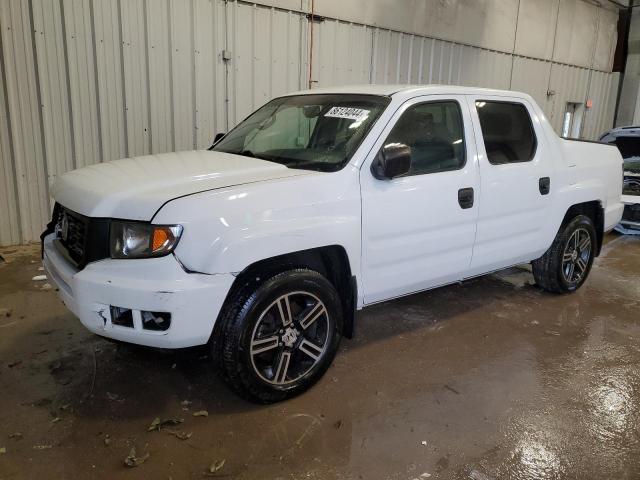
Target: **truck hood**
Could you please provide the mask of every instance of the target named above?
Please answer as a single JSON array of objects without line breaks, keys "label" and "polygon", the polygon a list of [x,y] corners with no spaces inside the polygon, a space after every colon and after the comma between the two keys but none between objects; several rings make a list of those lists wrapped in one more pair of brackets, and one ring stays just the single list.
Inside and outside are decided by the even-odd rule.
[{"label": "truck hood", "polygon": [[222,188],[230,186],[271,180],[313,173],[306,170],[291,169],[273,162],[220,152],[206,151],[187,151],[130,158],[93,165],[66,173],[59,178],[54,185],[53,194],[56,201],[65,207],[89,217],[106,217],[149,221],[164,203],[175,198],[209,190]]}]

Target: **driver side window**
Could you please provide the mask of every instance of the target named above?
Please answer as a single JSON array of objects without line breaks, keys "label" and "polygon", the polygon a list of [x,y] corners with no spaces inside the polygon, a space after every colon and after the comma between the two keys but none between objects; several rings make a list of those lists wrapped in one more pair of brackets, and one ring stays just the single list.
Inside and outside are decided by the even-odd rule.
[{"label": "driver side window", "polygon": [[465,163],[465,149],[463,123],[460,107],[456,101],[437,101],[414,105],[406,110],[398,120],[387,138],[384,146],[395,143],[407,145],[411,150],[411,170],[404,176],[428,174],[461,169]]}]

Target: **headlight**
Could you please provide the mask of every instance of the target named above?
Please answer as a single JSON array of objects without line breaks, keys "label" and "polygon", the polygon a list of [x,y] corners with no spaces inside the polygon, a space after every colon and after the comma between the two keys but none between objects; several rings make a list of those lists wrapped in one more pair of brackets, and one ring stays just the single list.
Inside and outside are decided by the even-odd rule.
[{"label": "headlight", "polygon": [[110,250],[111,258],[115,259],[160,257],[171,253],[178,243],[182,232],[182,225],[153,225],[148,223],[140,222],[114,221],[110,224]]}]

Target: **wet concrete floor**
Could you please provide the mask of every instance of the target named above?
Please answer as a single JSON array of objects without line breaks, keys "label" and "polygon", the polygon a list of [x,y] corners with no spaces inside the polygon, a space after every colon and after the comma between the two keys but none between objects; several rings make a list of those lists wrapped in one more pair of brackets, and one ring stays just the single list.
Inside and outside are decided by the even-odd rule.
[{"label": "wet concrete floor", "polygon": [[[116,345],[86,332],[42,281],[31,281],[39,272],[37,247],[4,249],[0,271],[0,479],[174,478],[311,479],[556,479],[640,479],[640,239],[611,235],[585,286],[576,294],[561,297],[539,291],[525,267],[375,306],[360,313],[356,340],[345,340],[333,366],[317,386],[297,399],[271,406],[256,406],[236,398],[215,378],[212,362],[200,351],[170,353]],[[155,417],[185,419],[178,425],[147,431]],[[137,458],[149,458],[136,468],[125,467],[124,460],[135,445]],[[192,416],[203,409],[209,416]]]}]

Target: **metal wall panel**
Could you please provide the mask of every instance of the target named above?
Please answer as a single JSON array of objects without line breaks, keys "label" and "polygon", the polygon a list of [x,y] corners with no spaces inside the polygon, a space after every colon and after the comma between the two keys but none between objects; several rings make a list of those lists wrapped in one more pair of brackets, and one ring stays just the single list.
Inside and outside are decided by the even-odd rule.
[{"label": "metal wall panel", "polygon": [[95,37],[95,42],[97,90],[101,143],[102,150],[101,157],[103,161],[127,156],[127,134],[125,108],[125,101],[123,93],[124,83],[124,77],[122,55],[122,36],[120,18],[120,2],[116,0],[91,0],[93,9],[93,30]]},{"label": "metal wall panel", "polygon": [[530,57],[534,57],[538,59],[549,60],[552,58],[557,24],[556,20],[558,13],[560,0],[519,0],[519,6],[517,26],[517,33],[514,52],[519,55]]},{"label": "metal wall panel", "polygon": [[193,149],[196,145],[195,124],[195,109],[194,72],[195,62],[194,55],[193,0],[170,0],[170,20],[171,56],[173,91],[173,125],[174,147],[176,151]]},{"label": "metal wall panel", "polygon": [[149,107],[151,147],[152,152],[164,152],[174,150],[173,88],[171,41],[169,24],[170,12],[169,0],[153,0],[153,6],[149,9],[149,1],[146,9],[148,38],[147,43],[147,53],[149,69]]},{"label": "metal wall panel", "polygon": [[598,30],[599,8],[592,4],[579,0],[562,0],[560,4],[558,15],[553,60],[564,63],[587,67],[591,65],[597,37],[594,33]]},{"label": "metal wall panel", "polygon": [[64,24],[61,17],[60,3],[43,0],[32,1],[36,58],[36,63],[39,75],[41,114],[44,137],[44,150],[49,184],[53,183],[58,175],[74,168],[70,126],[69,98],[67,88],[67,79],[65,69],[66,64],[63,31]]},{"label": "metal wall panel", "polygon": [[[5,89],[6,93],[10,147],[2,147],[3,152],[12,151],[18,202],[18,214],[20,234],[23,241],[35,240],[47,220],[49,209],[47,170],[43,145],[42,127],[37,69],[34,54],[34,49],[30,2],[26,0],[1,0],[0,7],[1,34],[3,52]],[[12,228],[3,224],[0,229]]]},{"label": "metal wall panel", "polygon": [[18,219],[18,204],[16,186],[17,177],[14,169],[12,145],[10,139],[10,133],[9,122],[10,118],[7,106],[4,64],[2,50],[2,37],[0,37],[0,207],[0,245],[16,244],[22,241]]},{"label": "metal wall panel", "polygon": [[557,133],[561,131],[564,113],[568,102],[579,103],[585,103],[587,96],[587,90],[589,78],[589,70],[583,68],[557,64],[553,64],[551,69],[550,88],[555,94],[551,95],[546,108],[548,119]]},{"label": "metal wall panel", "polygon": [[481,87],[489,87],[503,89],[508,89],[509,85],[512,63],[511,56],[507,54],[470,47],[464,46],[461,63],[462,67],[460,80],[460,84],[465,85]]},{"label": "metal wall panel", "polygon": [[[454,84],[521,90],[534,96],[559,131],[566,102],[593,100],[594,106],[585,117],[583,136],[593,138],[611,126],[618,75],[550,61],[549,42],[539,49],[542,60],[504,52],[508,42],[494,50],[468,45],[462,36],[459,42],[409,33],[368,25],[364,15],[360,24],[350,18],[324,18],[311,23],[304,11],[279,3],[209,0],[0,0],[0,246],[36,240],[50,214],[49,186],[56,176],[70,169],[132,155],[208,147],[216,132],[227,131],[253,110],[278,95],[312,86],[365,83]],[[599,36],[595,67],[604,68],[612,30],[610,15],[600,13],[597,17],[606,24]],[[536,55],[535,45],[519,43],[515,32],[505,32],[516,52]],[[546,19],[549,12],[523,0],[522,16],[532,9]],[[573,29],[568,37],[573,42],[582,36]],[[518,25],[525,30],[530,26],[518,16]],[[445,17],[439,28],[459,16]],[[559,50],[557,56],[572,59]],[[311,28],[314,47],[310,53]],[[553,7],[558,2],[546,0]]]},{"label": "metal wall panel", "polygon": [[[67,82],[68,96],[70,100],[69,110],[70,116],[70,130],[72,146],[72,161],[76,169],[99,162],[102,158],[102,144],[100,118],[98,99],[98,83],[96,57],[95,53],[96,45],[92,20],[93,14],[91,0],[62,0],[64,41],[67,65],[61,63],[59,68],[65,68],[67,76]],[[63,85],[57,87],[63,89]]]},{"label": "metal wall panel", "polygon": [[232,56],[230,86],[231,91],[229,119],[231,127],[274,96],[307,87],[303,80],[304,75],[302,63],[307,51],[302,49],[306,20],[298,13],[252,4],[232,2],[230,15],[233,17],[229,24],[232,30],[229,45]]},{"label": "metal wall panel", "polygon": [[618,93],[619,73],[609,74],[602,72],[592,71],[589,88],[588,99],[593,100],[593,106],[587,112],[582,134],[584,138],[597,139],[606,131],[612,127],[614,118],[617,93]]},{"label": "metal wall panel", "polygon": [[[324,86],[369,83],[371,59],[372,40],[373,30],[363,25],[352,24],[334,20],[329,20],[314,24],[314,45],[312,78],[314,86]],[[304,27],[309,28],[306,21]]]},{"label": "metal wall panel", "polygon": [[147,46],[147,39],[146,2],[142,0],[128,0],[120,3],[120,17],[122,37],[122,57],[124,84],[124,103],[126,122],[127,151],[129,156],[149,154],[151,145],[150,137],[148,63]]},{"label": "metal wall panel", "polygon": [[551,62],[522,57],[514,57],[510,89],[527,93],[532,96],[545,112],[548,118],[551,112],[548,109],[548,99],[547,94],[550,75],[552,66]]},{"label": "metal wall panel", "polygon": [[224,80],[224,67],[221,53],[225,46],[224,4],[218,1],[202,0],[194,0],[195,33],[194,59],[195,77],[195,114],[196,148],[206,148],[211,145],[213,135],[217,132],[224,132],[227,128],[224,112],[225,89]]}]

